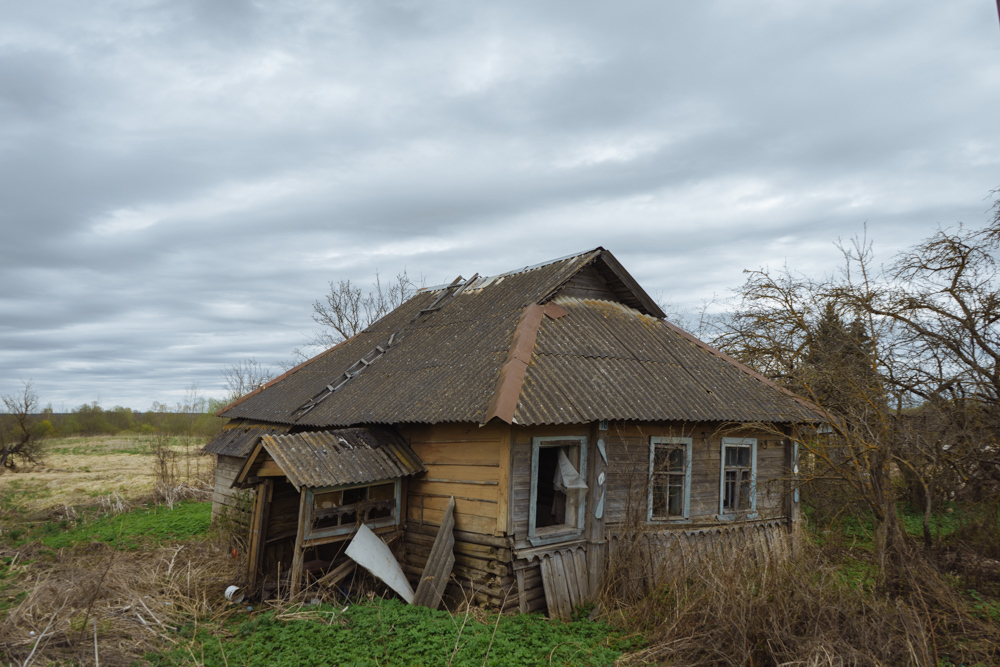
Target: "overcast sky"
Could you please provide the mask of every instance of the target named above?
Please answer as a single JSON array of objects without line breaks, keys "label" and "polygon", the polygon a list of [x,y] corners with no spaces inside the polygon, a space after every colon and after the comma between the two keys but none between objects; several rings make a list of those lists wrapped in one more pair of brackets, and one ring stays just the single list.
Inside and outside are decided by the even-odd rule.
[{"label": "overcast sky", "polygon": [[739,286],[743,269],[783,265],[814,273],[831,272],[839,259],[833,241],[867,231],[885,258],[947,224],[984,225],[1000,175],[1000,27],[993,0],[811,0],[595,2],[300,2],[219,0],[98,2],[65,1],[0,3],[0,394],[32,379],[42,402],[64,411],[89,401],[147,409],[153,401],[173,403],[194,383],[207,396],[222,396],[220,367],[252,355],[265,364],[288,360],[312,331],[311,306],[333,280],[368,281],[403,270],[434,284],[477,273],[489,275],[602,245],[611,250],[647,290],[685,309]]}]

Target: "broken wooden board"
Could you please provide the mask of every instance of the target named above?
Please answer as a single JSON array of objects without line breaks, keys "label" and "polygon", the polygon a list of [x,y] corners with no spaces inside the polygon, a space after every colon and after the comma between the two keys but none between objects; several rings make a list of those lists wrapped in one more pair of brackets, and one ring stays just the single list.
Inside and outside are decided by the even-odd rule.
[{"label": "broken wooden board", "polygon": [[439,529],[417,588],[413,603],[435,609],[440,606],[444,590],[450,577],[455,562],[454,547],[455,543],[454,530],[454,520],[455,498],[451,497],[446,509]]},{"label": "broken wooden board", "polygon": [[317,586],[333,587],[337,585],[344,579],[353,572],[357,565],[356,561],[348,560],[336,567],[315,582]]},{"label": "broken wooden board", "polygon": [[414,592],[400,566],[388,546],[369,528],[362,524],[344,553],[400,595],[403,599],[412,604],[414,599]]}]

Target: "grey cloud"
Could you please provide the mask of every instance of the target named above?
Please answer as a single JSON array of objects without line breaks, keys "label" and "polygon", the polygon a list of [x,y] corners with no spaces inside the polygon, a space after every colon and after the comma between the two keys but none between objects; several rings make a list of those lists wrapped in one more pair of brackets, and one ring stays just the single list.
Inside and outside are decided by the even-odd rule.
[{"label": "grey cloud", "polygon": [[776,261],[831,272],[839,261],[832,242],[867,229],[887,257],[944,223],[982,224],[997,171],[996,14],[981,2],[912,3],[904,13],[892,2],[743,3],[521,3],[484,6],[467,3],[237,2],[16,6],[0,29],[0,228],[4,237],[0,282],[0,392],[10,391],[18,377],[33,377],[43,398],[74,405],[97,398],[140,408],[197,382],[208,392],[219,392],[218,367],[248,355],[269,362],[287,358],[312,327],[310,305],[334,279],[368,282],[376,268],[386,277],[404,268],[434,284],[461,274],[500,272],[598,245],[610,247],[645,286],[689,308],[742,282],[742,269]]}]

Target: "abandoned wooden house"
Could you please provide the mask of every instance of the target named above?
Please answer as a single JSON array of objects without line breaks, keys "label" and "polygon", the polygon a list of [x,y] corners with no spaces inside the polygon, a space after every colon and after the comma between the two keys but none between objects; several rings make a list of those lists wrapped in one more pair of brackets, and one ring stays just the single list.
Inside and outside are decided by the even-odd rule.
[{"label": "abandoned wooden house", "polygon": [[425,289],[361,333],[293,369],[219,412],[231,421],[206,450],[218,455],[215,511],[234,503],[235,488],[249,489],[255,496],[248,572],[255,585],[274,588],[282,571],[296,591],[310,571],[334,568],[346,543],[362,522],[395,544],[405,574],[415,583],[423,571],[450,499],[454,498],[453,582],[471,589],[476,601],[509,611],[545,610],[560,617],[591,597],[601,583],[609,550],[627,526],[641,526],[653,557],[665,556],[687,542],[723,540],[751,534],[766,543],[782,541],[799,516],[791,477],[796,449],[787,435],[795,424],[818,421],[813,407],[664,320],[664,313],[607,249],[599,249],[491,277],[458,278],[449,285]]}]

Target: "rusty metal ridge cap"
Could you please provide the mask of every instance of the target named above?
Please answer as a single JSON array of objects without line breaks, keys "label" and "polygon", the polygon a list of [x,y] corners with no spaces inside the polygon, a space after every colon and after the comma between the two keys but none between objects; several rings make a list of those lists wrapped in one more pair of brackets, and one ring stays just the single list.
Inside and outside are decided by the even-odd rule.
[{"label": "rusty metal ridge cap", "polygon": [[514,331],[506,360],[499,370],[498,379],[484,418],[482,424],[486,424],[496,417],[508,424],[512,423],[520,396],[527,367],[531,360],[540,326],[544,317],[555,319],[569,314],[568,310],[552,302],[544,306],[534,303],[526,307]]},{"label": "rusty metal ridge cap", "polygon": [[819,406],[781,386],[765,376],[736,360],[723,352],[699,339],[681,328],[665,320],[658,320],[661,325],[702,349],[715,356],[733,365],[743,372],[766,385],[782,393],[809,410],[815,413],[826,422],[834,418]]},{"label": "rusty metal ridge cap", "polygon": [[[346,339],[309,359],[308,359],[255,389],[225,406],[215,413],[216,416],[222,417],[223,413],[237,406],[246,400],[279,382],[325,355],[354,339],[359,334],[354,334],[356,335]],[[280,422],[287,424],[291,424],[295,422]]]}]

